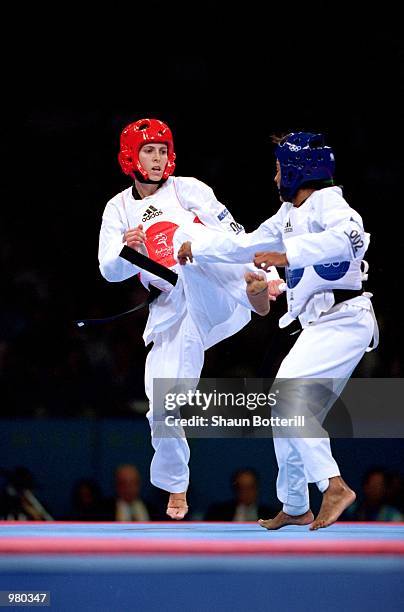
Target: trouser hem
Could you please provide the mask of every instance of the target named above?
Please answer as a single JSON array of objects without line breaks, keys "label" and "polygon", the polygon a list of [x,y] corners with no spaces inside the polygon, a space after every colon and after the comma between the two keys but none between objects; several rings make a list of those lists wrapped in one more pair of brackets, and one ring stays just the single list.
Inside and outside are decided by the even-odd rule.
[{"label": "trouser hem", "polygon": [[298,516],[306,513],[309,509],[309,504],[306,504],[302,506],[296,506],[288,504],[284,504],[283,507],[283,512],[284,512],[289,515],[294,516]]}]

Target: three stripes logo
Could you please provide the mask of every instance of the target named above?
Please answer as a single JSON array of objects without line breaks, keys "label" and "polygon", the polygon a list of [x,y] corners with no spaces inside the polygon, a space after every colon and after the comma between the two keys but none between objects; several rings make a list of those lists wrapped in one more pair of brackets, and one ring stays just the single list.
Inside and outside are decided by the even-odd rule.
[{"label": "three stripes logo", "polygon": [[164,213],[160,210],[156,209],[154,206],[150,205],[145,212],[142,218],[142,222],[145,222],[152,219],[153,218],[163,214]]},{"label": "three stripes logo", "polygon": [[292,232],[293,230],[293,228],[290,219],[288,219],[285,225],[284,229],[284,233]]}]

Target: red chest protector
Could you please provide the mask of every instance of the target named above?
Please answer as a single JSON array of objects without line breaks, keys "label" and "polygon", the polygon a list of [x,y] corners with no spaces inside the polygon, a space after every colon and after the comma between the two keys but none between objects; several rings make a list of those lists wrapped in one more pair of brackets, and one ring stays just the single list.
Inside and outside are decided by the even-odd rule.
[{"label": "red chest protector", "polygon": [[[160,264],[169,267],[174,266],[177,262],[174,252],[173,239],[174,234],[178,227],[177,224],[167,221],[163,221],[152,224],[145,232],[146,234],[146,239],[145,244],[149,257]],[[196,215],[193,223],[202,223]]]}]

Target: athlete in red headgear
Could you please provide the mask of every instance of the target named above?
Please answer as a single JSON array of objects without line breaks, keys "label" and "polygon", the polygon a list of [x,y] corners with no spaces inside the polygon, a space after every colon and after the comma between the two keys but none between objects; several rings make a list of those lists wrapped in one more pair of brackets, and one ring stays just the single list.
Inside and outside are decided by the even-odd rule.
[{"label": "athlete in red headgear", "polygon": [[[183,519],[187,511],[186,493],[189,481],[189,448],[182,428],[174,428],[168,433],[158,429],[167,414],[153,386],[155,379],[170,379],[174,388],[186,391],[191,387],[195,388],[203,366],[204,350],[240,330],[249,322],[251,309],[265,315],[269,309],[264,289],[268,286],[267,279],[252,266],[216,265],[180,267],[176,259],[178,248],[184,241],[195,239],[209,229],[222,233],[239,234],[245,231],[234,219],[228,210],[216,198],[211,188],[193,177],[173,177],[175,166],[175,155],[172,134],[167,125],[156,119],[142,119],[127,126],[122,132],[119,160],[123,172],[134,180],[132,185],[111,199],[105,208],[100,235],[99,256],[101,274],[109,281],[121,281],[137,274],[146,288],[151,285],[163,291],[150,305],[150,312],[143,337],[146,344],[154,343],[147,357],[145,371],[145,389],[151,406],[147,415],[151,426],[152,442],[155,452],[151,466],[151,483],[170,493],[167,514],[173,519]],[[120,258],[122,243],[133,249],[141,251],[154,261],[177,272],[179,278],[174,288],[169,282]],[[278,281],[270,281],[270,288],[275,294]],[[185,378],[189,387],[181,387]],[[277,272],[273,269],[272,274],[277,279]]]},{"label": "athlete in red headgear", "polygon": [[[158,184],[165,180],[174,173],[175,167],[175,155],[173,139],[171,131],[168,126],[161,121],[156,119],[141,119],[127,126],[122,132],[120,142],[120,151],[118,157],[123,172],[142,183]],[[147,144],[151,145],[151,151],[154,143],[166,145],[167,160],[160,179],[155,178],[160,174],[161,167],[153,169],[153,165],[148,171],[138,157],[141,150]],[[146,161],[143,157],[142,162]]]}]

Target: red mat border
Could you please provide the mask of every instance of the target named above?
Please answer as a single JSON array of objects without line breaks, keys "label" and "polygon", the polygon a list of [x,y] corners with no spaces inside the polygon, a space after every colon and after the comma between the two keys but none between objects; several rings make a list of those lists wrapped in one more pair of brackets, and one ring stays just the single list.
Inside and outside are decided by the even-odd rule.
[{"label": "red mat border", "polygon": [[[172,539],[168,538],[153,540],[144,538],[133,540],[119,538],[73,537],[44,537],[40,536],[10,537],[0,537],[0,553],[11,554],[44,554],[48,553],[59,554],[171,554],[175,555],[188,554],[202,554],[221,555],[226,554],[265,555],[292,554],[290,555],[313,554],[404,555],[404,540],[314,540],[298,540],[290,539],[283,541],[276,540],[248,541],[237,541],[217,540],[213,541]],[[51,524],[112,525],[122,524],[156,526],[164,526],[175,529],[189,523],[209,525],[234,526],[236,523],[192,521],[181,523],[167,521],[159,522],[145,522],[139,523],[127,521],[119,523],[112,521],[101,522],[63,521],[38,522],[34,521],[0,521],[0,525],[35,525],[39,527]],[[335,525],[346,526],[388,526],[392,528],[396,526],[404,526],[404,522],[339,522]],[[257,525],[255,521],[236,524]]]},{"label": "red mat border", "polygon": [[183,540],[161,539],[157,540],[143,539],[132,540],[113,538],[97,539],[93,538],[47,537],[5,537],[0,539],[0,554],[45,554],[49,553],[62,554],[171,554],[176,555],[193,554],[224,555],[228,554],[267,555],[335,554],[370,555],[404,555],[404,540],[400,541],[382,540],[377,541],[367,540],[301,540],[273,541],[267,540],[250,542],[242,541],[229,541]]}]

